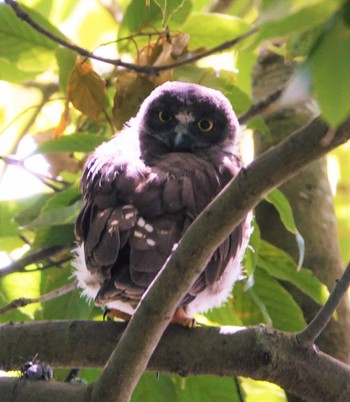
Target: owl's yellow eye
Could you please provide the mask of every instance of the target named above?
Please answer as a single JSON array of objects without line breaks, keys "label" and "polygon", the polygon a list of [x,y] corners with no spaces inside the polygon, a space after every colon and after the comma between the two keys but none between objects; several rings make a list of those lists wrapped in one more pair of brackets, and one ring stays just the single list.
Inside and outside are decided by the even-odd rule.
[{"label": "owl's yellow eye", "polygon": [[206,132],[210,132],[214,127],[214,122],[211,120],[201,119],[203,120],[198,121],[198,126],[201,131]]},{"label": "owl's yellow eye", "polygon": [[172,118],[172,116],[170,112],[166,111],[161,111],[159,112],[158,113],[158,119],[163,123],[169,122]]}]

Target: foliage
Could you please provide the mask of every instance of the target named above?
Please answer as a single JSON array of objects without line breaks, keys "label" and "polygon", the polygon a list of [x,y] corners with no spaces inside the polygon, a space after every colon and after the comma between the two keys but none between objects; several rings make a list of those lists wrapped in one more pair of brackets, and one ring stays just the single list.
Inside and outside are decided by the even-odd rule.
[{"label": "foliage", "polygon": [[[258,47],[267,40],[278,38],[278,51],[288,59],[298,62],[305,81],[317,99],[323,116],[331,126],[338,126],[350,113],[350,76],[348,72],[350,50],[349,5],[340,1],[316,0],[305,2],[294,0],[261,1],[260,8],[252,1],[235,0],[225,13],[210,13],[210,1],[173,0],[125,1],[111,2],[109,8],[98,1],[74,0],[47,1],[27,0],[23,9],[35,21],[57,37],[90,49],[103,57],[131,60],[142,71],[129,71],[76,54],[19,20],[8,5],[0,2],[0,88],[4,95],[0,110],[0,149],[4,164],[0,165],[0,241],[2,254],[19,261],[39,251],[47,251],[46,255],[25,265],[11,264],[12,271],[0,281],[0,300],[2,306],[19,297],[34,298],[71,283],[70,251],[74,246],[74,222],[81,205],[78,182],[86,154],[107,139],[133,115],[142,100],[155,86],[170,79],[196,82],[221,90],[229,99],[238,114],[246,112],[252,104],[250,89],[251,70],[256,60]],[[298,331],[306,325],[300,307],[280,281],[290,282],[318,303],[323,303],[328,295],[326,289],[309,270],[301,268],[304,246],[294,222],[290,206],[282,193],[275,191],[266,198],[277,210],[285,227],[297,237],[301,259],[298,265],[285,253],[262,240],[256,227],[245,260],[247,275],[234,288],[234,299],[197,320],[218,325],[226,324],[249,325],[263,322],[285,331]],[[231,378],[183,378],[161,375],[158,381],[153,374],[145,374],[132,400],[171,400],[175,401],[214,400],[227,401],[238,400],[236,386]],[[77,290],[48,302],[38,302],[1,315],[0,322],[11,320],[82,318],[101,319],[101,311],[80,298]],[[158,75],[144,75],[147,66],[159,67],[188,59],[248,32],[254,21],[259,30],[225,51],[198,62],[160,71]],[[13,166],[37,178],[41,184],[39,191],[23,198],[7,199],[6,184],[9,177],[17,181],[19,176],[10,176]],[[242,378],[243,387],[249,394],[249,401],[258,401],[269,392],[269,400],[285,400],[280,390],[259,388]],[[36,148],[23,157],[17,152],[28,137],[36,143]],[[31,160],[48,161],[48,173],[37,173],[30,165]],[[255,119],[250,122],[252,127],[263,126]],[[347,237],[350,227],[340,226]],[[90,379],[97,375],[97,371],[86,376]],[[63,372],[56,377],[63,378]]]}]

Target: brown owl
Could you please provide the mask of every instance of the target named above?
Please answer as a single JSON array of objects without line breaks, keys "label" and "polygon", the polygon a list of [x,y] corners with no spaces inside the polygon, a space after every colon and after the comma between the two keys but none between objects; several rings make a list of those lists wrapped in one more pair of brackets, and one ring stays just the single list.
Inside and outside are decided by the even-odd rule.
[{"label": "brown owl", "polygon": [[[81,179],[84,204],[76,223],[76,236],[79,243],[75,265],[75,275],[84,295],[94,299],[96,304],[113,310],[116,315],[124,318],[132,315],[144,293],[176,247],[185,231],[199,214],[240,170],[242,164],[237,144],[239,125],[229,101],[218,91],[195,84],[176,82],[168,82],[155,89],[143,103],[136,117],[130,120],[123,130],[112,139],[98,147],[88,160]],[[250,230],[250,216],[249,214],[215,251],[211,259],[186,296],[180,301],[174,321],[185,323],[195,314],[220,305],[230,295],[233,284],[241,273],[241,261],[248,241]]]}]

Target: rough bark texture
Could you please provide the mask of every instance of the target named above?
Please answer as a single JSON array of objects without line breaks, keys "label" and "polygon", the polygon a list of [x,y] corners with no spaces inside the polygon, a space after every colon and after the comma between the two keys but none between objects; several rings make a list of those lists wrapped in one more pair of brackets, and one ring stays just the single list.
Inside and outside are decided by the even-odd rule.
[{"label": "rough bark texture", "polygon": [[[337,239],[337,225],[333,207],[333,201],[326,170],[326,158],[314,162],[280,188],[291,204],[298,229],[305,241],[305,257],[303,265],[313,271],[318,278],[332,291],[337,279],[341,276],[343,269]],[[344,299],[337,309],[338,321],[333,320],[319,339],[317,343],[321,350],[347,363],[350,357],[350,313],[348,300]],[[257,154],[264,152],[267,148],[278,143],[294,131],[307,123],[313,116],[312,110],[308,108],[309,104],[305,104],[300,107],[292,110],[285,110],[267,118],[266,122],[271,129],[272,137],[272,143],[266,142],[261,136],[257,135],[256,148]],[[270,205],[263,203],[257,209],[256,216],[263,238],[288,252],[297,260],[298,252],[295,237],[285,230],[274,208]],[[265,56],[263,60],[256,68],[254,93],[257,99],[272,92],[288,79],[293,70],[293,65],[284,64],[279,57]],[[319,307],[306,296],[293,288],[292,293],[302,307],[307,323],[315,316]],[[290,401],[301,401],[297,398],[290,397]]]},{"label": "rough bark texture", "polygon": [[[262,326],[245,328],[239,327],[206,327],[189,329],[173,324],[165,332],[148,365],[148,370],[175,373],[183,376],[205,374],[225,375],[230,376],[239,375],[272,382],[284,387],[309,401],[320,402],[348,402],[350,398],[350,367],[313,348],[304,348],[298,343],[295,334],[288,334]],[[0,368],[17,368],[23,363],[23,359],[31,359],[34,352],[39,354],[41,359],[52,366],[79,367],[103,367],[125,328],[125,324],[112,322],[74,321],[53,321],[28,323],[8,324],[0,327]],[[67,384],[63,383],[3,378],[0,381],[0,400],[8,402],[55,402],[66,400],[77,402],[101,401],[91,399],[93,386]],[[14,343],[17,347],[17,353],[10,353]]]}]

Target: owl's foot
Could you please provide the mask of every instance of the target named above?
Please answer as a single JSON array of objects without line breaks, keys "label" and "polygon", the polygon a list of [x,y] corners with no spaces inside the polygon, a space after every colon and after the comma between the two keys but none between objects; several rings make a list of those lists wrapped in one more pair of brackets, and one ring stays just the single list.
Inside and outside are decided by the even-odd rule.
[{"label": "owl's foot", "polygon": [[183,309],[181,307],[177,309],[171,320],[172,325],[173,324],[176,324],[184,326],[184,327],[193,328],[196,326],[196,322],[195,319],[188,317]]},{"label": "owl's foot", "polygon": [[115,309],[105,308],[103,315],[103,318],[109,320],[109,321],[113,321],[115,319],[120,319],[127,322],[130,321],[130,320],[132,316],[119,310]]}]

